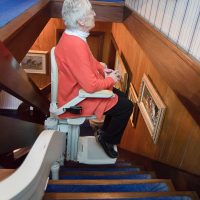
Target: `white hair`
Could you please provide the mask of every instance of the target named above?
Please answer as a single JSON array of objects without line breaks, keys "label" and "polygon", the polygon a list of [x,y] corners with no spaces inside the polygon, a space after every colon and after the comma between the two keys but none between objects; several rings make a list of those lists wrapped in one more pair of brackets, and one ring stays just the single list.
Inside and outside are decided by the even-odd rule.
[{"label": "white hair", "polygon": [[65,0],[63,4],[62,11],[62,17],[64,21],[64,22],[68,29],[77,29],[79,26],[77,22],[77,20],[78,20],[84,17],[87,11],[91,9],[91,4],[89,0]]}]

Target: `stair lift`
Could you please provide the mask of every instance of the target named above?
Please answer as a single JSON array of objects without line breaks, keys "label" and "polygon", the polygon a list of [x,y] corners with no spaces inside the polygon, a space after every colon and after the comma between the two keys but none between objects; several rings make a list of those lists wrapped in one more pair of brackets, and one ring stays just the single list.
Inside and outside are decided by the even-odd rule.
[{"label": "stair lift", "polygon": [[[88,93],[81,89],[79,92],[78,96],[73,99],[69,102],[66,102],[66,104],[59,108],[57,106],[57,98],[58,76],[58,72],[57,65],[55,57],[55,52],[54,54],[55,47],[53,47],[51,51],[51,96],[50,113],[50,117],[45,121],[45,125],[46,129],[50,129],[55,130],[66,133],[66,139],[67,137],[66,146],[66,160],[71,161],[87,164],[112,164],[116,162],[116,158],[112,159],[113,158],[108,157],[100,145],[96,141],[95,136],[88,136],[80,137],[80,125],[84,123],[85,120],[90,119],[95,119],[96,117],[95,115],[87,117],[80,117],[78,113],[76,118],[71,118],[59,119],[59,115],[65,112],[66,110],[71,108],[87,98],[110,98],[114,95],[112,91],[107,90],[103,90],[93,93]],[[115,145],[115,149],[117,152],[117,148]]]}]

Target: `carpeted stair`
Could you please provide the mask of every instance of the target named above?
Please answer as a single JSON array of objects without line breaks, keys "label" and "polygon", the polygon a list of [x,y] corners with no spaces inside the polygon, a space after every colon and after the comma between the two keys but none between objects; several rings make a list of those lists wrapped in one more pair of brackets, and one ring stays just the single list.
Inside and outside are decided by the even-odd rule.
[{"label": "carpeted stair", "polygon": [[120,199],[120,200],[124,199],[128,200],[129,199],[154,200],[190,200],[199,199],[195,192],[181,192],[175,191],[174,187],[170,179],[156,179],[155,173],[150,171],[144,171],[142,167],[134,166],[128,162],[120,161],[113,165],[88,165],[73,163],[66,163],[64,167],[61,167],[60,172],[60,180],[50,180],[46,189],[44,199]]}]

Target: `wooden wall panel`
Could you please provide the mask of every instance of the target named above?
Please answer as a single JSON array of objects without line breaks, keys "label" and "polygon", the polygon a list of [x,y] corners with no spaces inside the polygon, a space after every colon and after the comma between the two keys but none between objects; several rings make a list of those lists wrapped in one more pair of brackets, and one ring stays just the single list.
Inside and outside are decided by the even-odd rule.
[{"label": "wooden wall panel", "polygon": [[[128,14],[130,14],[130,12],[125,13],[125,10],[124,3],[105,2],[93,1],[91,1],[92,5],[93,8],[96,14],[95,20],[97,21],[112,22],[122,22],[125,17],[127,17]],[[57,18],[61,18],[61,12],[63,1],[64,0],[55,0],[50,2],[50,13],[51,17]]]},{"label": "wooden wall panel", "polygon": [[[39,36],[32,47],[30,48],[33,50],[39,50],[50,51],[52,47],[56,45],[56,30],[59,29],[65,29],[64,23],[63,23],[62,19],[52,18],[51,18],[48,23],[40,34]],[[96,26],[95,27],[92,31],[98,31],[105,32],[104,41],[103,57],[103,61],[107,63],[108,61],[108,57],[109,45],[108,45],[111,39],[110,32],[111,34],[112,24],[108,22],[106,23],[100,22],[96,22]]]},{"label": "wooden wall panel", "polygon": [[198,124],[200,125],[200,77],[200,64],[179,49],[162,35],[135,13],[133,12],[124,22],[125,25],[142,48],[145,53],[151,60],[154,66],[162,77],[170,87],[175,93],[179,99],[184,105]]},{"label": "wooden wall panel", "polygon": [[[50,53],[51,48],[56,45],[57,41],[57,36],[56,34],[58,30],[64,30],[65,26],[62,19],[52,18],[51,18],[40,34],[35,42],[31,48],[32,50],[36,50],[49,51]],[[99,55],[102,57],[102,61],[106,63],[108,63],[110,47],[111,39],[111,34],[112,24],[110,23],[96,22],[96,26],[95,27],[92,31],[105,33],[103,37],[103,44],[99,46],[103,46],[103,50],[101,49],[103,53],[103,55]],[[37,86],[41,89],[45,88],[46,87],[50,84],[50,67],[48,64],[47,69],[48,73],[46,75],[38,74],[29,74],[29,76]],[[97,37],[96,40],[94,37],[92,43],[97,43],[101,37]]]},{"label": "wooden wall panel", "polygon": [[141,113],[139,115],[138,122],[136,128],[133,128],[129,122],[125,132],[120,146],[125,149],[151,158],[176,167],[189,171],[193,173],[200,174],[200,152],[197,150],[200,143],[200,130],[198,126],[186,109],[169,86],[163,79],[157,69],[129,31],[123,24],[114,23],[112,30],[113,35],[119,49],[123,53],[133,75],[131,80],[138,94],[140,85],[143,74],[146,73],[150,78],[166,105],[167,109],[160,136],[157,144],[153,143]]},{"label": "wooden wall panel", "polygon": [[[188,170],[193,172],[193,168],[199,168],[200,159],[199,148],[199,142],[200,138],[199,131],[199,127],[195,126],[193,126],[190,130],[188,134],[189,136],[188,142],[185,147],[185,151],[181,162],[180,165],[180,167],[184,169],[188,169]],[[192,162],[188,162],[189,159],[190,161],[192,157]],[[187,123],[191,123],[191,124],[193,123],[189,122]]]},{"label": "wooden wall panel", "polygon": [[40,34],[39,36],[31,48],[31,49],[36,50],[50,51],[52,47],[56,45],[56,29],[64,29],[65,27],[63,21],[59,19],[51,18]]}]

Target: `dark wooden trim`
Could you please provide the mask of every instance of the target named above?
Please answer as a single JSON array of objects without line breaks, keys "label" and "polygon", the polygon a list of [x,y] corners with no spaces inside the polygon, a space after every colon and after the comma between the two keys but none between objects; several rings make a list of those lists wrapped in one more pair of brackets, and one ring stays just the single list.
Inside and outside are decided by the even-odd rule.
[{"label": "dark wooden trim", "polygon": [[46,24],[48,22],[49,18],[48,0],[43,1],[41,0],[38,3],[31,8],[26,11],[21,15],[16,18],[9,23],[7,25],[0,29],[0,39],[6,46],[10,51],[19,63],[21,61],[28,51]]},{"label": "dark wooden trim", "polygon": [[90,34],[91,37],[95,37],[99,39],[98,51],[98,55],[97,55],[96,59],[100,61],[102,60],[103,51],[103,47],[104,41],[105,32],[97,31],[91,31]]},{"label": "dark wooden trim", "polygon": [[200,64],[191,58],[179,49],[168,40],[161,34],[154,29],[139,16],[133,12],[124,22],[126,27],[130,32],[144,51],[158,71],[163,79],[172,89],[175,93],[179,99],[189,112],[195,121],[200,125]]},{"label": "dark wooden trim", "polygon": [[0,116],[0,121],[1,121],[0,125],[0,129],[4,131],[0,134],[0,155],[5,153],[10,152],[16,149],[21,148],[27,147],[33,144],[37,138],[40,133],[44,130],[44,126],[34,123],[24,121],[7,117]]},{"label": "dark wooden trim", "polygon": [[[95,20],[97,21],[112,22],[122,22],[124,18],[124,10],[125,8],[124,3],[120,3],[104,2],[91,1],[93,8],[94,9],[96,13],[96,16]],[[63,2],[63,0],[54,0],[50,2],[50,16],[53,18],[61,18],[61,10]]]}]

